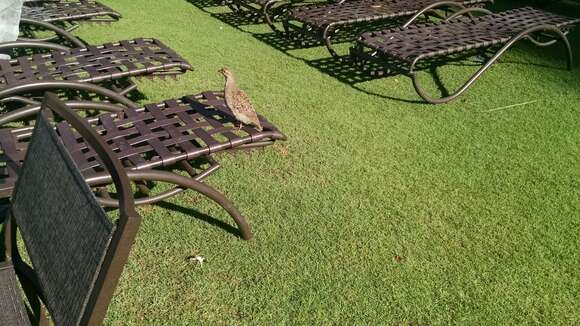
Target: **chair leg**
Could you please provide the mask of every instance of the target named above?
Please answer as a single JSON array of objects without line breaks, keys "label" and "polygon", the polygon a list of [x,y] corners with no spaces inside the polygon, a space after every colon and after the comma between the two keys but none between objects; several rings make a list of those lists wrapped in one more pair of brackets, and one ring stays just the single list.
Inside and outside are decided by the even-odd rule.
[{"label": "chair leg", "polygon": [[269,0],[262,8],[262,13],[265,22],[275,33],[280,34],[287,32],[287,27],[288,26],[284,25],[284,30],[281,30],[274,25],[275,20],[279,17],[285,14],[288,10],[290,5],[282,4],[280,0]]},{"label": "chair leg", "polygon": [[[135,199],[135,205],[151,204],[175,195],[187,189],[191,189],[205,196],[220,205],[232,218],[238,227],[242,238],[247,241],[253,237],[250,227],[244,218],[234,205],[221,193],[206,184],[192,178],[183,176],[166,171],[150,170],[145,170],[141,171],[135,170],[128,170],[127,174],[130,180],[134,182],[142,181],[165,182],[175,185],[176,187],[155,196],[144,198]],[[104,174],[92,177],[86,180],[89,185],[100,185],[110,183],[112,180],[109,175]],[[99,202],[104,206],[109,207],[118,207],[118,200],[108,200],[104,198],[99,198]]]}]

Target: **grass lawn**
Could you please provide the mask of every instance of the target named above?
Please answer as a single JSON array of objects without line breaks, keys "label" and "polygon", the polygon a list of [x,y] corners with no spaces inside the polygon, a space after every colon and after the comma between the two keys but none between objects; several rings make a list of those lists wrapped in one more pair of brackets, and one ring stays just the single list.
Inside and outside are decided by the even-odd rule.
[{"label": "grass lawn", "polygon": [[[539,48],[523,43],[511,50],[464,95],[449,105],[434,106],[421,103],[407,76],[373,78],[330,60],[324,47],[292,49],[262,24],[253,24],[206,0],[101,0],[124,15],[124,19],[111,25],[88,25],[75,32],[91,44],[137,37],[158,37],[190,61],[196,70],[173,81],[139,80],[143,103],[224,87],[217,69],[229,66],[260,112],[289,136],[289,140],[264,150],[217,157],[224,168],[206,181],[232,199],[251,224],[256,238],[248,243],[240,240],[228,215],[213,203],[190,191],[161,204],[139,208],[144,220],[106,321],[118,325],[165,324],[178,325],[201,324],[527,324],[579,324],[580,269],[580,64],[566,72],[563,47]],[[457,87],[476,69],[464,64],[444,67],[440,71],[446,86]],[[580,59],[580,32],[570,34],[576,57]],[[202,266],[186,259],[195,254],[207,258]],[[568,15],[580,16],[580,6],[569,4]]]}]

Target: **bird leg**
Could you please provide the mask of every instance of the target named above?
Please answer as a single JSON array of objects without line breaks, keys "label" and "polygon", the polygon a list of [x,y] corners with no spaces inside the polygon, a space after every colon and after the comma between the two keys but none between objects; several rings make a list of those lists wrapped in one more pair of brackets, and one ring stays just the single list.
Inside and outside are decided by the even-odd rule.
[{"label": "bird leg", "polygon": [[239,132],[242,128],[243,126],[243,124],[241,121],[238,129]]}]

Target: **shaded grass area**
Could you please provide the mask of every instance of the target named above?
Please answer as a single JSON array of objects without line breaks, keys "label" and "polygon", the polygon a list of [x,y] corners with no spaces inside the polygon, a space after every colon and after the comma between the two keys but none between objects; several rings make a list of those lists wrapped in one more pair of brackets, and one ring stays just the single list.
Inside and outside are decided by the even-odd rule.
[{"label": "shaded grass area", "polygon": [[[174,81],[139,80],[143,103],[224,87],[217,69],[229,65],[259,110],[291,138],[264,150],[218,157],[224,168],[207,181],[231,198],[252,225],[256,239],[245,243],[230,232],[233,224],[217,206],[189,191],[162,204],[139,209],[145,220],[107,318],[108,324],[467,324],[546,323],[566,325],[580,323],[576,302],[580,294],[579,255],[580,175],[580,67],[577,63],[572,72],[565,71],[561,48],[538,49],[523,43],[512,50],[464,95],[447,106],[422,105],[406,76],[372,77],[330,60],[324,47],[288,49],[274,44],[278,41],[264,24],[244,24],[218,19],[227,9],[215,5],[208,10],[185,0],[101,0],[125,16],[114,25],[89,25],[76,32],[91,44],[143,36],[159,38],[189,60],[196,70]],[[476,69],[465,63],[440,68],[446,86],[453,89]],[[579,59],[580,38],[577,31],[570,36]],[[186,257],[202,254],[207,260],[201,267]]]}]

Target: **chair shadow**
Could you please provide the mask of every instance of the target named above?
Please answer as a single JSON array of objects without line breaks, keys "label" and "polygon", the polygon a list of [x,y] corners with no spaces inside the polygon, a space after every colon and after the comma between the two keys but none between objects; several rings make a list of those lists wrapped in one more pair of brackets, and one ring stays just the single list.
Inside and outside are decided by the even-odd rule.
[{"label": "chair shadow", "polygon": [[310,36],[304,39],[301,44],[287,37],[281,36],[275,33],[254,33],[252,36],[292,58],[303,62],[309,66],[351,87],[356,90],[371,96],[376,96],[387,99],[409,103],[424,103],[417,100],[404,99],[386,96],[385,95],[369,91],[357,86],[357,84],[397,75],[401,73],[386,69],[384,63],[378,61],[368,62],[364,69],[355,65],[352,59],[349,55],[343,55],[339,58],[330,57],[330,54],[326,57],[310,60],[291,53],[290,51],[302,49],[310,47],[322,46],[320,39]]},{"label": "chair shadow", "polygon": [[194,218],[205,222],[213,226],[220,228],[229,233],[236,236],[241,237],[241,234],[237,228],[227,223],[210,216],[206,214],[200,212],[192,208],[180,206],[166,201],[161,202],[154,204],[164,209],[171,210]]},{"label": "chair shadow", "polygon": [[206,8],[212,8],[225,6],[225,5],[222,1],[216,0],[187,0],[189,3],[205,11],[208,9]]},{"label": "chair shadow", "polygon": [[244,26],[263,24],[263,19],[254,12],[247,11],[245,12],[235,12],[228,8],[231,11],[218,13],[211,11],[214,9],[225,8],[226,4],[225,1],[213,0],[186,0],[191,4],[215,18],[226,24],[242,31],[241,27]]}]

